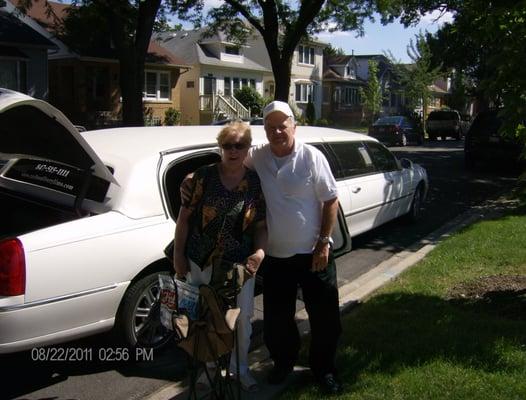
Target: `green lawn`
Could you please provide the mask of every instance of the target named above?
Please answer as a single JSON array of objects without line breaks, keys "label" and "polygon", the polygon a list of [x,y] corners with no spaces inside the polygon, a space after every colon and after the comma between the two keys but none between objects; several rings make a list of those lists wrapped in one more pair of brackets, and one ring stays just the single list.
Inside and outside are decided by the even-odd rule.
[{"label": "green lawn", "polygon": [[[426,400],[431,399],[526,399],[526,197],[522,191],[521,206],[496,219],[483,221],[468,227],[444,241],[423,260],[400,276],[397,280],[381,289],[365,303],[343,317],[344,332],[339,349],[337,363],[345,388],[344,399]],[[280,398],[291,399],[317,399],[323,397],[314,386],[290,387]]]}]

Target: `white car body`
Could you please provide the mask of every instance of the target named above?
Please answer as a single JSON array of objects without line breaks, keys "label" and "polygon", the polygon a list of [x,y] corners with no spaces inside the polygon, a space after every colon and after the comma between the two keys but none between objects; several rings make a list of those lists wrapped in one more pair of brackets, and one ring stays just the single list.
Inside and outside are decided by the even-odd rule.
[{"label": "white car body", "polygon": [[[0,164],[0,195],[4,195],[15,205],[2,215],[11,231],[0,231],[0,353],[10,353],[40,346],[61,343],[107,330],[118,324],[130,345],[143,345],[138,338],[157,294],[155,275],[171,268],[162,251],[173,238],[177,202],[168,196],[167,190],[177,196],[180,179],[199,164],[219,159],[216,138],[219,128],[215,126],[194,126],[119,128],[79,133],[61,113],[48,104],[11,91],[0,89],[0,144]],[[419,201],[423,199],[427,190],[427,175],[423,168],[408,161],[393,171],[366,174],[349,179],[338,179],[340,203],[351,237],[367,231],[401,215],[414,212],[412,205],[417,192]],[[32,178],[26,181],[27,171],[21,169],[25,161],[32,174],[36,168],[49,168],[47,179],[70,169],[78,175],[79,171],[91,168],[92,174],[101,186],[103,196],[97,200],[84,197],[82,179],[74,194],[55,189],[53,185],[64,184],[60,179],[41,185]],[[364,143],[378,143],[367,136],[327,128],[297,127],[297,139],[323,147],[332,142],[347,143]],[[44,156],[35,149],[51,129],[34,132],[29,118],[12,111],[18,107],[29,108],[51,125],[57,123],[64,127],[63,131],[50,133],[50,141],[69,135],[77,145],[61,149],[51,145]],[[17,220],[26,218],[31,222],[34,214],[24,217],[26,208],[39,207],[41,202],[53,206],[61,220],[64,209],[65,221],[18,232]],[[4,293],[10,273],[10,246],[21,246],[24,260],[22,289],[14,295]],[[20,135],[34,135],[35,146],[28,145],[14,152],[18,141],[10,130],[25,129]],[[252,131],[254,144],[267,142],[262,126],[253,126]],[[93,165],[72,165],[70,160],[84,159],[86,155]],[[156,331],[157,342],[147,344],[155,345],[163,342],[162,333]],[[175,164],[191,169],[179,172]],[[8,237],[17,238],[7,246]],[[64,162],[60,157],[69,157],[69,163]],[[71,210],[82,214],[75,218]]]}]

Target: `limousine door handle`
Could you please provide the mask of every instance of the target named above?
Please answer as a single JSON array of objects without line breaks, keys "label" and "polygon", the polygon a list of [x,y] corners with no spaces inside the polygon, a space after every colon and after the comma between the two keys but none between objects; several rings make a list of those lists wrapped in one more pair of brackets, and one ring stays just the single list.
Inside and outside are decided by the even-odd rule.
[{"label": "limousine door handle", "polygon": [[361,190],[361,187],[354,187],[351,191],[356,194],[357,192],[358,194]]}]

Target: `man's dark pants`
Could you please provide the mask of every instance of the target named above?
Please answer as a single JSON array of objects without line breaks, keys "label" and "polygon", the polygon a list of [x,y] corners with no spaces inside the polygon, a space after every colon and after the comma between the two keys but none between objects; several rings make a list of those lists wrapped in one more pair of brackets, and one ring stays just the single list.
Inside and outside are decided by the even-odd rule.
[{"label": "man's dark pants", "polygon": [[320,378],[329,373],[336,373],[334,362],[338,339],[341,333],[341,327],[335,262],[331,252],[327,269],[320,272],[311,272],[312,254],[298,254],[288,258],[282,258],[266,257],[263,271],[264,331],[265,343],[276,366],[286,369],[293,367],[298,357],[300,346],[300,338],[295,320],[297,287],[301,287],[304,303],[309,317],[311,336],[309,359],[311,370],[316,377]]}]

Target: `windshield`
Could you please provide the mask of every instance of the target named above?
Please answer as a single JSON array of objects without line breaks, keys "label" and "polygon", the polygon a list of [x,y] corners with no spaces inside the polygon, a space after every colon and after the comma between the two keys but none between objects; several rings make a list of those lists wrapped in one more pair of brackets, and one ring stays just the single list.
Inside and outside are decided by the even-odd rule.
[{"label": "windshield", "polygon": [[375,125],[400,125],[402,117],[398,116],[391,116],[387,117],[382,117],[377,120],[374,124]]},{"label": "windshield", "polygon": [[428,120],[458,120],[458,116],[456,112],[450,111],[434,111],[429,114]]}]

